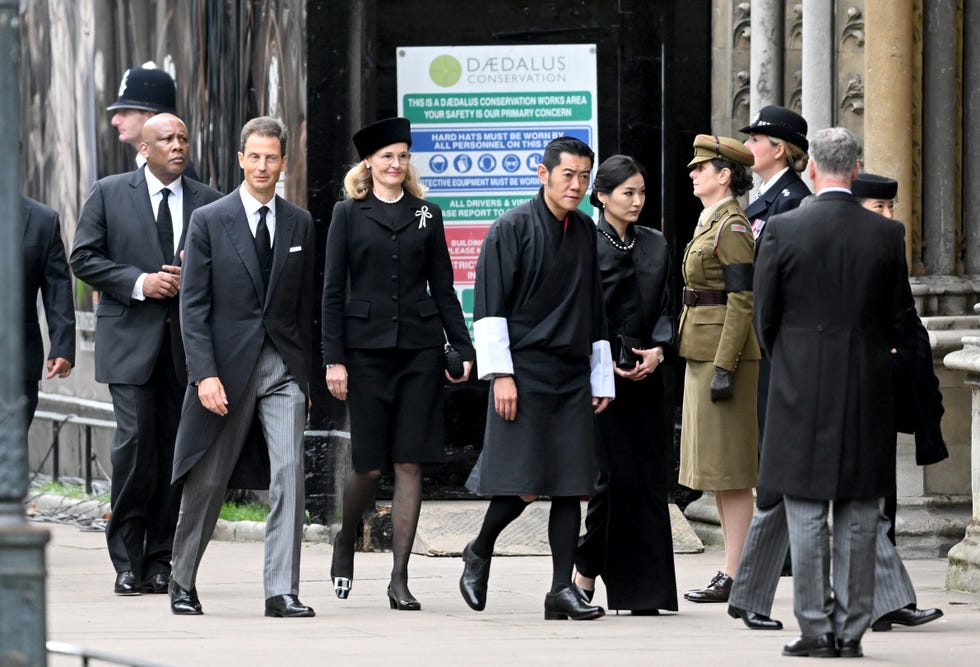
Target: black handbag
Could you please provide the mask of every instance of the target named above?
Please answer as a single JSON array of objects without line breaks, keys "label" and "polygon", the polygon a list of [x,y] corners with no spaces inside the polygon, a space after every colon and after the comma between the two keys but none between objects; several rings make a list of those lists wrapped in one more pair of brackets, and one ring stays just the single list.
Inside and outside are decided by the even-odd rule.
[{"label": "black handbag", "polygon": [[444,350],[445,362],[445,368],[450,377],[457,380],[463,376],[465,371],[461,355],[457,349],[449,343],[446,343]]},{"label": "black handbag", "polygon": [[617,366],[622,369],[627,370],[635,368],[636,364],[643,360],[631,350],[634,349],[648,349],[649,345],[648,341],[637,337],[627,336],[618,333],[615,338],[615,346],[616,346],[614,359]]}]

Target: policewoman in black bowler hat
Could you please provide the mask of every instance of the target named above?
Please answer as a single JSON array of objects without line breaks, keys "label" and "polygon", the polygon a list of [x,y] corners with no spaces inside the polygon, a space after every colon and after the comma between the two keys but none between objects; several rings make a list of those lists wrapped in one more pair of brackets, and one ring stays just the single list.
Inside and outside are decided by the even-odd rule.
[{"label": "policewoman in black bowler hat", "polygon": [[[421,463],[444,461],[442,381],[466,382],[475,355],[453,286],[453,269],[448,251],[440,207],[421,198],[425,191],[410,161],[411,131],[407,118],[388,118],[369,125],[352,136],[359,159],[344,178],[344,199],[335,206],[328,233],[322,309],[322,342],[327,388],[335,398],[348,401],[353,470],[344,490],[342,529],[335,538],[331,575],[336,596],[347,599],[352,586],[356,530],[364,512],[373,506],[381,470],[393,464],[395,480],[392,510],[394,564],[387,593],[392,610],[419,610],[421,606],[408,589],[407,567],[417,527],[421,500]],[[455,380],[445,371],[443,348],[446,338],[463,356],[464,375]]]},{"label": "policewoman in black bowler hat", "polygon": [[714,491],[725,542],[725,564],[705,588],[686,591],[684,598],[693,602],[716,603],[727,602],[753,512],[753,487],[757,484],[757,449],[756,394],[760,351],[752,326],[752,271],[754,244],[751,227],[735,197],[748,191],[752,183],[749,169],[754,160],[751,152],[737,139],[701,134],[694,141],[695,155],[689,164],[694,193],[704,206],[692,239],[683,253],[683,309],[680,320],[680,355],[686,359],[683,402],[679,482],[691,488]]},{"label": "policewoman in black bowler hat", "polygon": [[811,192],[799,175],[806,168],[808,161],[807,122],[803,117],[784,107],[769,104],[760,110],[749,126],[742,128],[740,132],[750,134],[744,145],[753,153],[754,161],[752,169],[763,181],[755,197],[745,210],[745,214],[752,224],[754,237],[758,238],[767,220],[773,215],[796,208]]}]

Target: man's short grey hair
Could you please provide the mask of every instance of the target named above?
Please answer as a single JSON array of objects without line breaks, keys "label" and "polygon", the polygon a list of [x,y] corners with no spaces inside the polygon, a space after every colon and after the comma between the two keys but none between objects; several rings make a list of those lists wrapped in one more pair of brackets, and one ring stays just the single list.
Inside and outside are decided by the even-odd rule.
[{"label": "man's short grey hair", "polygon": [[286,156],[286,143],[288,136],[287,127],[279,120],[269,116],[263,116],[250,119],[241,130],[240,141],[240,151],[244,152],[246,141],[250,135],[255,134],[262,136],[274,137],[279,139],[281,148],[281,156]]},{"label": "man's short grey hair", "polygon": [[814,161],[816,169],[824,173],[837,176],[850,176],[859,158],[860,150],[859,142],[853,133],[843,127],[832,127],[817,131],[810,139],[809,151],[810,159]]}]

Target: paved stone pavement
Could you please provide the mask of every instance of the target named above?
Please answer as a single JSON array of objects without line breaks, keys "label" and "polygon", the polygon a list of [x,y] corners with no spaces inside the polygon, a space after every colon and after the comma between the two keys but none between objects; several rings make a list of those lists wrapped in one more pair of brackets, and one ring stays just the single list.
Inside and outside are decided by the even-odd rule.
[{"label": "paved stone pavement", "polygon": [[[458,594],[459,558],[414,556],[410,564],[412,590],[424,605],[421,612],[389,611],[385,591],[392,558],[389,553],[358,553],[352,596],[344,602],[335,598],[328,580],[331,548],[323,543],[304,544],[300,598],[318,611],[312,619],[264,619],[261,542],[211,542],[197,584],[206,615],[195,617],[172,616],[166,596],[116,597],[111,592],[113,577],[102,533],[81,531],[76,525],[37,525],[51,532],[47,555],[48,639],[174,666],[393,665],[793,665],[795,660],[780,656],[781,646],[798,634],[792,613],[790,580],[782,579],[773,616],[785,621],[786,629],[779,632],[751,631],[726,615],[726,605],[697,605],[680,600],[680,613],[654,617],[608,616],[592,622],[543,621],[543,599],[550,582],[550,558],[539,556],[494,558],[488,608],[479,614],[466,607]],[[975,666],[980,644],[980,596],[944,592],[945,560],[911,560],[907,564],[918,591],[920,606],[942,606],[947,616],[921,628],[865,635],[863,665]],[[705,553],[676,555],[678,590],[702,586],[723,562],[721,551],[709,548]],[[51,667],[79,665],[78,658],[53,656]],[[597,601],[606,599],[600,585]]]}]

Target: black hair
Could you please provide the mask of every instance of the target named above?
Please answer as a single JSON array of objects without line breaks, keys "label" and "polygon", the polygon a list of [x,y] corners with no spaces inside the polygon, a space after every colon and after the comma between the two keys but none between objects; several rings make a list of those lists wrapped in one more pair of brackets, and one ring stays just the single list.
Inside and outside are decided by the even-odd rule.
[{"label": "black hair", "polygon": [[726,168],[730,170],[731,176],[729,187],[733,195],[737,197],[747,192],[752,188],[753,182],[749,169],[744,165],[727,160],[723,158],[715,158],[710,161],[718,172]]},{"label": "black hair", "polygon": [[613,155],[602,162],[598,168],[593,183],[593,187],[589,202],[598,209],[603,207],[597,196],[597,193],[609,194],[625,181],[637,173],[641,174],[646,182],[647,175],[644,167],[630,156],[622,155]]},{"label": "black hair", "polygon": [[566,136],[560,136],[548,143],[544,150],[542,163],[550,173],[560,162],[562,153],[567,153],[574,156],[588,157],[593,164],[595,160],[595,154],[589,146],[577,138]]}]

